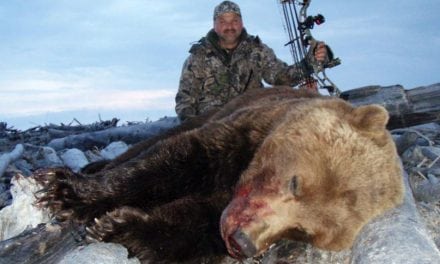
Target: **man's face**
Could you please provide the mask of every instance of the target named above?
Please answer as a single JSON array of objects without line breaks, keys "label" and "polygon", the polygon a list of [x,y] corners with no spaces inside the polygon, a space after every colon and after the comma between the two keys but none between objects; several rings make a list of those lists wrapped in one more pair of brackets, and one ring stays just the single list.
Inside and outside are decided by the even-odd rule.
[{"label": "man's face", "polygon": [[234,13],[224,13],[216,18],[214,22],[214,29],[220,38],[220,45],[225,48],[234,48],[238,44],[238,40],[241,33],[243,29],[243,25],[242,20],[240,16]]}]

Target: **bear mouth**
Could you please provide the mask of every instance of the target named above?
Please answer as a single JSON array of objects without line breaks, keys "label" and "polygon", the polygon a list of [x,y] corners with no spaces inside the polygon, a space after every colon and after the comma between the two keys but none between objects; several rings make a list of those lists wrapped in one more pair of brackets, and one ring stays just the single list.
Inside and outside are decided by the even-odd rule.
[{"label": "bear mouth", "polygon": [[248,235],[243,232],[239,229],[238,228],[228,239],[228,250],[232,257],[236,258],[237,259],[242,259],[252,257],[256,255],[257,251],[257,249],[254,244],[250,239]]}]

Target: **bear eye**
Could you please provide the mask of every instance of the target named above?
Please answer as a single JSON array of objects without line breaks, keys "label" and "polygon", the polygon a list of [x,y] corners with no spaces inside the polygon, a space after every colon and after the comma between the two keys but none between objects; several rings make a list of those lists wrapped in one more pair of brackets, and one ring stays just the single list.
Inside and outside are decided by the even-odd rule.
[{"label": "bear eye", "polygon": [[289,189],[292,193],[294,196],[298,196],[299,192],[298,182],[298,178],[295,174],[291,179],[289,185]]}]

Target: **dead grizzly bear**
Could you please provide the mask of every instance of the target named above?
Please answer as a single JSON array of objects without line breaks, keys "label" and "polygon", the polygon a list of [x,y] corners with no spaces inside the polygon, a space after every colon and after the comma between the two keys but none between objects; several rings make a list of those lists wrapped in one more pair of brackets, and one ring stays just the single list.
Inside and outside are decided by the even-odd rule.
[{"label": "dead grizzly bear", "polygon": [[393,142],[385,127],[388,117],[384,108],[377,106],[353,107],[339,99],[324,97],[288,88],[275,88],[256,91],[237,98],[220,110],[208,114],[192,124],[186,123],[163,136],[140,144],[122,158],[98,169],[92,174],[81,173],[75,174],[66,169],[55,169],[36,172],[36,178],[45,186],[38,202],[50,208],[56,218],[61,221],[71,220],[87,225],[89,241],[109,241],[124,244],[132,255],[155,262],[185,261],[225,255],[227,251],[236,258],[250,257],[261,253],[271,244],[282,238],[304,239],[324,249],[339,249],[349,247],[360,228],[371,218],[400,202],[402,198],[401,170]]}]

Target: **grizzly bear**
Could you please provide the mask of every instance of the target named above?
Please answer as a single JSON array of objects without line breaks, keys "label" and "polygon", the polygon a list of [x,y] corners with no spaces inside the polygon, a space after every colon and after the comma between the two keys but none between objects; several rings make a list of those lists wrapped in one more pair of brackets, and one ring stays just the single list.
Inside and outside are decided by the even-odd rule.
[{"label": "grizzly bear", "polygon": [[350,247],[357,233],[371,218],[396,205],[402,200],[403,187],[400,164],[393,141],[385,128],[388,118],[386,110],[379,106],[353,107],[343,100],[280,87],[253,91],[233,100],[223,108],[209,113],[195,121],[189,121],[161,136],[141,143],[115,161],[98,167],[91,172],[74,173],[66,168],[50,169],[36,172],[35,177],[44,187],[39,197],[39,203],[51,210],[56,219],[62,222],[72,221],[87,226],[87,241],[104,241],[120,243],[127,247],[131,255],[153,263],[217,260],[228,253],[233,257],[241,259],[261,254],[273,243],[285,238],[305,240],[322,249],[337,250]]}]

